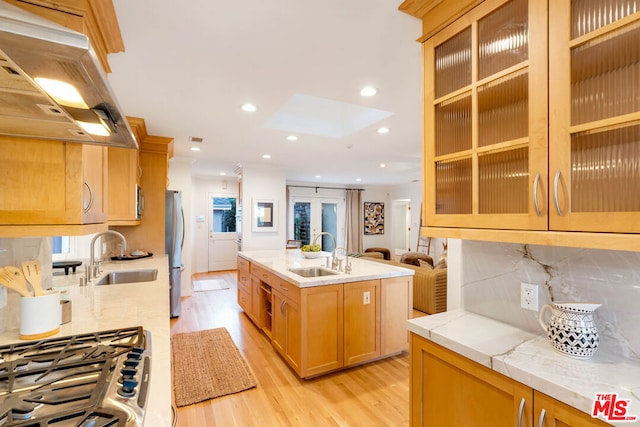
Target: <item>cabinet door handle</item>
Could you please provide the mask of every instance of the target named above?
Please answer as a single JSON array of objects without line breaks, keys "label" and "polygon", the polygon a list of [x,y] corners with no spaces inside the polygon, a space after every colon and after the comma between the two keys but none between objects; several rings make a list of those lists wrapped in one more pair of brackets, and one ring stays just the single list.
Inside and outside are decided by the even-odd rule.
[{"label": "cabinet door handle", "polygon": [[286,300],[283,300],[281,303],[280,310],[283,316],[285,315],[285,310],[284,312],[285,308]]},{"label": "cabinet door handle", "polygon": [[84,181],[83,185],[88,189],[89,193],[89,201],[85,208],[84,206],[83,212],[85,213],[89,212],[93,204],[94,200],[94,194],[90,185],[87,181]]},{"label": "cabinet door handle", "polygon": [[561,176],[561,172],[559,168],[555,174],[554,183],[554,202],[556,211],[559,216],[563,216],[559,203],[558,193],[559,181]]},{"label": "cabinet door handle", "polygon": [[544,420],[546,413],[545,409],[543,408],[540,413],[539,424],[538,422],[538,427],[543,427],[544,421]]},{"label": "cabinet door handle", "polygon": [[533,196],[534,208],[537,216],[539,217],[542,215],[538,204],[538,200],[537,196],[539,183],[540,179],[540,173],[538,172],[535,177],[533,185]]},{"label": "cabinet door handle", "polygon": [[518,414],[518,422],[517,426],[520,427],[521,427],[522,420],[522,416],[525,404],[525,400],[524,396],[521,400],[519,407]]}]

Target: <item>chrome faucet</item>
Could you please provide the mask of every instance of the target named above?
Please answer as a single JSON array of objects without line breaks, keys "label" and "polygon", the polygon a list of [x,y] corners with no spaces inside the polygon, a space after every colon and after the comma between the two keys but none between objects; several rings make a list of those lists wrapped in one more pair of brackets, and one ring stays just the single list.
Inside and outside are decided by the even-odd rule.
[{"label": "chrome faucet", "polygon": [[[344,273],[349,274],[351,273],[352,269],[352,267],[349,261],[349,255],[345,247],[341,247],[336,249],[336,253],[339,250],[343,250],[344,254],[345,254],[345,258]],[[339,265],[338,267],[339,271],[342,271],[341,260],[337,260],[339,261]]]},{"label": "chrome faucet", "polygon": [[97,234],[92,238],[90,246],[90,256],[89,273],[92,279],[93,278],[97,277],[99,272],[94,270],[97,265],[99,269],[99,261],[96,265],[94,257],[94,251],[95,241],[100,237],[107,234],[113,234],[120,237],[123,243],[120,256],[122,256],[126,250],[127,246],[126,239],[122,234],[116,231],[112,230],[107,230]]},{"label": "chrome faucet", "polygon": [[337,262],[336,257],[336,241],[334,237],[331,233],[327,232],[321,232],[313,237],[312,244],[315,245],[318,238],[323,235],[326,235],[330,237],[332,241],[332,248],[331,265],[330,269],[335,269],[336,267]]}]

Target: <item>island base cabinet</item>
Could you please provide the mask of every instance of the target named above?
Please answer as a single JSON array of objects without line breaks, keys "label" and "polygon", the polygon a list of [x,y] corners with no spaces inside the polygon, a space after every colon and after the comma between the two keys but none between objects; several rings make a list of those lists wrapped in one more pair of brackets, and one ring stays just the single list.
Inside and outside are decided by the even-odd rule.
[{"label": "island base cabinet", "polygon": [[[595,427],[609,425],[559,401],[430,341],[412,332],[410,346],[410,426],[456,427],[461,426],[492,427],[533,427]],[[544,412],[544,420],[539,421]]]},{"label": "island base cabinet", "polygon": [[302,364],[300,377],[310,377],[341,368],[343,364],[343,287],[339,284],[302,289],[301,293],[302,331]]},{"label": "island base cabinet", "polygon": [[381,355],[380,340],[380,280],[370,280],[344,284],[344,365],[349,366],[377,358]]},{"label": "island base cabinet", "polygon": [[272,312],[273,316],[272,333],[272,345],[285,359],[290,366],[300,375],[301,349],[301,323],[300,308],[299,304],[279,292],[272,291]]},{"label": "island base cabinet", "polygon": [[381,355],[388,355],[407,351],[409,347],[409,334],[406,320],[412,318],[413,308],[413,280],[411,276],[404,276],[400,277],[381,279],[381,286],[380,310],[381,326]]}]

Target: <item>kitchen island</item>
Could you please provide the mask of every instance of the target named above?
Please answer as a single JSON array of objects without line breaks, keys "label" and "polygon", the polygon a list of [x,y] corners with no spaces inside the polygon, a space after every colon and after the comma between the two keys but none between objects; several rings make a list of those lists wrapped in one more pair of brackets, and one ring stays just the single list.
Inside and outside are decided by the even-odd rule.
[{"label": "kitchen island", "polygon": [[[306,260],[298,250],[263,250],[238,252],[238,302],[252,322],[270,339],[273,346],[300,378],[308,378],[398,354],[408,349],[408,335],[406,323],[412,314],[413,270],[398,267],[358,258],[349,258],[351,273],[340,272],[324,267],[330,254],[324,252],[320,258]],[[312,277],[305,277],[292,271],[299,269],[323,274]]]},{"label": "kitchen island", "polygon": [[[615,341],[601,339],[599,348],[591,359],[581,360],[568,357],[554,351],[545,334],[534,334],[495,320],[463,310],[455,310],[450,312],[409,320],[408,327],[411,332],[411,425],[466,425],[465,420],[473,419],[478,425],[553,425],[557,421],[564,425],[597,426],[606,424],[600,420],[606,419],[608,424],[619,426],[640,426],[640,362],[617,351]],[[450,389],[450,384],[463,384],[467,393],[464,398]],[[600,401],[601,407],[597,419],[591,416],[596,398]],[[607,410],[607,401],[618,403],[617,413]],[[499,417],[501,421],[482,423],[490,414]],[[553,424],[539,424],[543,408],[545,419]],[[445,417],[446,421],[438,422],[437,417]],[[474,413],[474,408],[479,408],[481,413]],[[478,405],[469,405],[472,400]]]},{"label": "kitchen island", "polygon": [[[83,267],[78,268],[75,274],[53,276],[53,287],[61,292],[61,298],[70,300],[72,305],[72,321],[60,326],[60,332],[50,338],[135,326],[141,326],[151,333],[152,356],[149,393],[145,415],[145,426],[171,427],[171,387],[168,262],[166,256],[152,256],[154,257],[122,262],[109,262],[101,265],[101,277],[112,271],[157,268],[158,274],[156,281],[96,286],[93,281],[85,286],[79,286],[79,280],[83,275]],[[19,342],[19,325],[15,324],[3,331],[0,339],[3,344]]]}]

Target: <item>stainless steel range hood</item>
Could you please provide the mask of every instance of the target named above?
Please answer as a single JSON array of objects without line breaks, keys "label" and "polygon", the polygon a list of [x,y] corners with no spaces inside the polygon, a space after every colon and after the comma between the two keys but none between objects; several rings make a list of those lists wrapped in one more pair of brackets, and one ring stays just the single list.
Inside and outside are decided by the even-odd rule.
[{"label": "stainless steel range hood", "polygon": [[[101,65],[90,44],[88,37],[25,11],[0,0],[0,135],[40,138],[132,148],[137,148],[137,143],[109,85]],[[63,82],[74,87],[84,101],[81,106],[48,94],[37,82],[42,78]],[[104,136],[89,133],[79,122],[90,123],[104,130]]]}]

